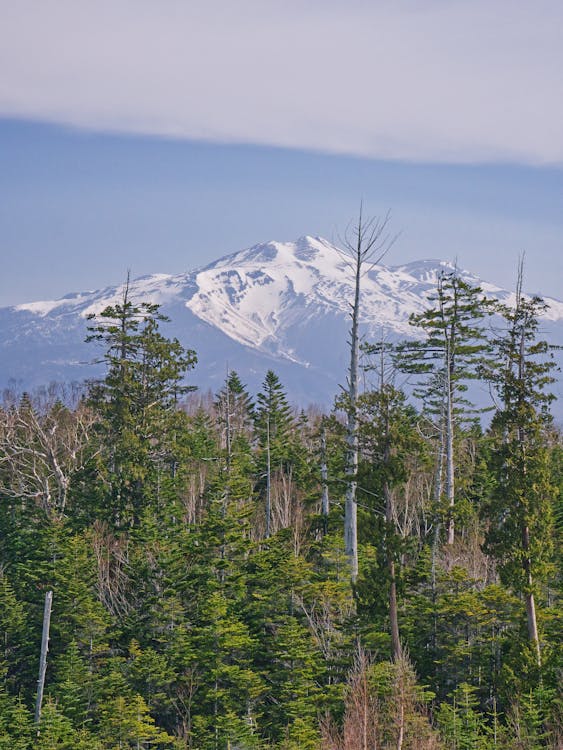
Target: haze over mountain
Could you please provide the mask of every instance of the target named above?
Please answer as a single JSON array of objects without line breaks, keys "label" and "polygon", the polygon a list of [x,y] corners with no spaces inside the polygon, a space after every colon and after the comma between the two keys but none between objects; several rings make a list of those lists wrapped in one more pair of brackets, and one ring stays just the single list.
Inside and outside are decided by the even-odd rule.
[{"label": "haze over mountain", "polygon": [[[258,388],[268,367],[276,370],[292,399],[300,405],[315,403],[329,404],[345,381],[347,361],[347,335],[354,280],[352,269],[341,251],[323,238],[306,236],[292,242],[266,242],[222,258],[202,268],[176,275],[154,274],[133,280],[130,285],[131,300],[158,303],[171,322],[163,327],[164,335],[175,336],[186,346],[196,350],[199,362],[188,379],[204,389],[218,390],[228,368],[236,370],[253,391]],[[89,316],[122,299],[123,285],[70,294],[58,300],[33,302],[0,309],[0,385],[16,380],[19,388],[29,388],[53,381],[77,381],[101,375],[100,350],[85,341]],[[362,283],[362,334],[368,341],[412,337],[414,332],[408,321],[410,313],[419,313],[428,305],[427,296],[434,291],[439,273],[453,266],[441,260],[424,260],[399,266],[376,265],[367,272]],[[548,298],[549,310],[542,320],[542,334],[555,344],[563,344],[563,302]],[[473,284],[480,283],[485,293],[508,302],[514,294],[462,271],[461,276]],[[558,397],[562,387],[560,381],[555,388]]]}]

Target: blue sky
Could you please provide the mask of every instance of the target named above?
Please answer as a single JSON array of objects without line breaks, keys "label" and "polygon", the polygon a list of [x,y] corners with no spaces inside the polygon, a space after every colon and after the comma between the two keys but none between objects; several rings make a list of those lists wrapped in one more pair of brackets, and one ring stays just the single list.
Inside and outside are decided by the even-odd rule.
[{"label": "blue sky", "polygon": [[450,259],[492,281],[510,287],[520,252],[526,252],[526,287],[560,298],[563,267],[563,8],[550,0],[454,3],[437,0],[368,3],[362,0],[301,3],[248,0],[203,5],[172,0],[159,4],[143,0],[100,0],[89,5],[68,0],[0,0],[0,252],[2,259],[0,305],[51,297],[121,281],[126,273],[181,272],[260,241],[318,234],[335,240],[357,212],[360,199],[371,214],[392,213],[392,227],[402,234],[387,261],[393,265],[429,256]]}]

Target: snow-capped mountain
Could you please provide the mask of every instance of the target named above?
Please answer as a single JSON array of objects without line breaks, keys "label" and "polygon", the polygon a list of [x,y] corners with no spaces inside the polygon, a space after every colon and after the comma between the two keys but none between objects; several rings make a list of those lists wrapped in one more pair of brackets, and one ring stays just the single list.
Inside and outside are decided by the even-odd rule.
[{"label": "snow-capped mountain", "polygon": [[[236,370],[251,389],[257,389],[268,367],[278,372],[292,399],[304,405],[312,402],[329,403],[338,391],[338,384],[345,381],[347,359],[346,344],[354,280],[353,272],[345,254],[323,238],[305,236],[291,243],[269,242],[229,255],[203,268],[179,275],[154,274],[131,281],[130,290],[133,300],[158,303],[171,320],[164,333],[178,337],[183,344],[197,351],[199,362],[190,379],[192,383],[215,390],[223,381],[227,368]],[[122,299],[123,285],[100,290],[70,294],[61,299],[0,308],[0,385],[13,379],[25,388],[55,380],[73,381],[99,376],[99,365],[92,364],[99,353],[93,344],[84,344],[89,316]],[[426,260],[394,267],[381,265],[372,267],[362,280],[362,334],[370,340],[393,339],[414,336],[408,315],[424,310],[441,270],[452,268],[446,261]],[[545,300],[551,305],[543,321],[545,333],[554,343],[563,343],[563,301]],[[509,302],[511,293],[491,284],[480,282],[486,293]],[[467,271],[461,275],[473,284],[480,280]]]}]

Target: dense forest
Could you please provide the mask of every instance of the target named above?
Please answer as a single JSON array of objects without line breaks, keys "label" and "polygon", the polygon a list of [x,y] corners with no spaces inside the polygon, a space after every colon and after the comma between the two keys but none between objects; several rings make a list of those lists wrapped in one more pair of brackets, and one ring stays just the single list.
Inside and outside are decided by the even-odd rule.
[{"label": "dense forest", "polygon": [[[78,387],[55,385],[33,393],[5,392],[0,413],[0,750],[111,750],[121,748],[224,750],[269,748],[309,750],[530,750],[563,746],[561,566],[563,441],[549,414],[552,364],[549,344],[541,339],[542,300],[517,293],[511,308],[485,298],[481,291],[448,272],[441,277],[427,312],[412,318],[414,339],[400,343],[364,342],[330,414],[313,405],[302,411],[293,408],[275,371],[265,373],[260,392],[251,395],[237,373],[229,370],[218,394],[194,392],[188,381],[198,355],[165,336],[166,320],[156,306],[128,296],[90,320],[90,348],[106,365],[103,379]],[[44,689],[37,700],[45,601],[53,593]],[[472,402],[475,391],[489,394],[486,410]]]}]

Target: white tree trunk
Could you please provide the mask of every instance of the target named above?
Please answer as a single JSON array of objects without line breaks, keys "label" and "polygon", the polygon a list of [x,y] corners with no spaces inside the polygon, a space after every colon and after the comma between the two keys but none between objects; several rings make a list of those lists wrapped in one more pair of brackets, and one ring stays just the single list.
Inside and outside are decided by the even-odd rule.
[{"label": "white tree trunk", "polygon": [[266,507],[265,511],[266,517],[266,527],[265,534],[266,538],[269,538],[271,534],[271,464],[270,441],[270,416],[268,413],[267,418],[267,460],[266,483],[267,481],[266,490]]},{"label": "white tree trunk", "polygon": [[448,348],[447,354],[446,371],[446,438],[445,442],[446,460],[446,479],[445,486],[448,505],[447,538],[447,544],[451,546],[454,542],[454,521],[453,514],[455,499],[454,456],[454,432],[453,401],[451,371],[451,356]]},{"label": "white tree trunk", "polygon": [[352,324],[350,338],[350,363],[348,381],[347,450],[346,475],[348,480],[346,493],[345,508],[345,551],[348,558],[352,581],[356,580],[358,573],[357,518],[356,491],[357,487],[358,451],[357,418],[359,352],[359,334],[358,330],[359,320],[361,270],[361,249],[358,243],[355,271],[355,294],[352,309]]},{"label": "white tree trunk", "polygon": [[45,597],[43,624],[38,685],[35,712],[35,723],[39,726],[40,722],[44,687],[47,664],[47,659],[50,625],[53,591],[47,591]]},{"label": "white tree trunk", "polygon": [[323,417],[323,421],[321,427],[321,465],[320,469],[322,486],[321,505],[321,513],[325,521],[325,527],[330,508],[329,494],[328,489],[328,469],[326,453],[326,428]]}]

